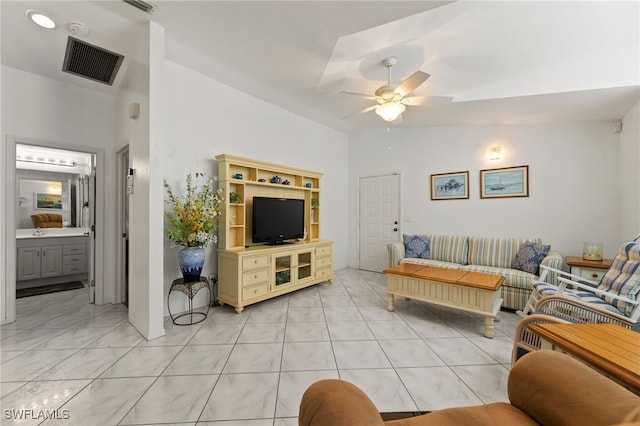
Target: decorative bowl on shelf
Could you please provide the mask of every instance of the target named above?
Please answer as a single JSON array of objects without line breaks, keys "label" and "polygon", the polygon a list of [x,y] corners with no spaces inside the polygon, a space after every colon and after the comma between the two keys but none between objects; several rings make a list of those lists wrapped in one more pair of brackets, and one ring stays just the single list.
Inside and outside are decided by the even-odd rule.
[{"label": "decorative bowl on shelf", "polygon": [[286,180],[281,183],[284,185],[290,185],[290,181],[288,180]]},{"label": "decorative bowl on shelf", "polygon": [[311,183],[307,183],[306,182],[305,187],[310,188],[312,188],[312,184]]},{"label": "decorative bowl on shelf", "polygon": [[260,178],[259,177],[258,182],[266,182],[266,179],[262,178]]},{"label": "decorative bowl on shelf", "polygon": [[281,179],[278,175],[274,176],[271,180],[272,183],[280,184],[282,181],[282,177]]},{"label": "decorative bowl on shelf", "polygon": [[241,173],[236,173],[235,176],[236,179],[242,180],[243,178],[243,174]]}]

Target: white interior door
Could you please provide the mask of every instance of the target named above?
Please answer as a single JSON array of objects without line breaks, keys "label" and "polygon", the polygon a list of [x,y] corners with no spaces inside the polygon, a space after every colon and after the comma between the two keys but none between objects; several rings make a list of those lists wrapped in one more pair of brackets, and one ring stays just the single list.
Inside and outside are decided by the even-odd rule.
[{"label": "white interior door", "polygon": [[360,178],[359,187],[359,265],[360,269],[380,272],[389,266],[387,244],[398,241],[399,229],[399,208],[400,180],[398,174]]}]

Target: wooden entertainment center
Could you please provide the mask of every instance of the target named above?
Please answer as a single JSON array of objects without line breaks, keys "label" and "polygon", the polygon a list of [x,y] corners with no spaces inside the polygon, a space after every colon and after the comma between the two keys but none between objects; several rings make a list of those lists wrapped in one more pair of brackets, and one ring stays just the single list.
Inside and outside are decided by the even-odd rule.
[{"label": "wooden entertainment center", "polygon": [[[219,184],[224,191],[225,202],[220,220],[218,259],[218,271],[219,277],[218,300],[235,307],[236,312],[241,313],[245,306],[326,281],[333,279],[332,241],[320,240],[320,217],[319,210],[321,173],[268,163],[223,154],[217,156]],[[298,199],[304,199],[304,223],[307,234],[303,240],[281,245],[254,245],[251,240],[252,232],[253,197],[264,197]],[[236,195],[231,202],[231,193]]]}]

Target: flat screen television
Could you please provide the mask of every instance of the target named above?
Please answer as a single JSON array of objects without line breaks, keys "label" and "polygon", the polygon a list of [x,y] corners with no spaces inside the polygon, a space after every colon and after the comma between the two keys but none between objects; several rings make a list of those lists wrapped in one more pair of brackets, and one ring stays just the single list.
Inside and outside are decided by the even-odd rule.
[{"label": "flat screen television", "polygon": [[304,199],[298,199],[277,198],[263,197],[253,197],[253,203],[252,226],[252,242],[257,243],[280,244],[290,240],[304,238]]}]

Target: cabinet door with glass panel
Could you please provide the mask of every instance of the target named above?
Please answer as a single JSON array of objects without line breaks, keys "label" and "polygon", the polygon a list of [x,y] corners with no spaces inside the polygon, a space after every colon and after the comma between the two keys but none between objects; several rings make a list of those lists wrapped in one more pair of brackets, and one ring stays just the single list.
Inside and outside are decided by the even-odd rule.
[{"label": "cabinet door with glass panel", "polygon": [[313,261],[313,249],[301,249],[299,250],[285,251],[274,253],[272,257],[274,278],[272,290],[275,291],[297,285],[302,285],[314,279],[315,275]]}]

